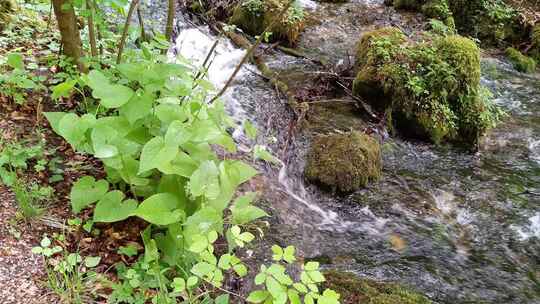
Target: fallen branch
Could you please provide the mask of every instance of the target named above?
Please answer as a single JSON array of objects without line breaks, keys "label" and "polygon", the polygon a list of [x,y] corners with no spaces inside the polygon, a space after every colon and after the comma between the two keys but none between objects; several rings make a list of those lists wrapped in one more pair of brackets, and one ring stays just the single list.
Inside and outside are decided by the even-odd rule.
[{"label": "fallen branch", "polygon": [[296,0],[290,0],[283,8],[279,13],[258,37],[254,44],[249,47],[246,53],[229,78],[223,87],[210,101],[211,103],[223,95],[234,79],[241,68],[247,61],[252,55],[255,50],[260,44],[262,40],[266,33],[270,31],[277,21],[279,21],[287,11],[292,4]]}]

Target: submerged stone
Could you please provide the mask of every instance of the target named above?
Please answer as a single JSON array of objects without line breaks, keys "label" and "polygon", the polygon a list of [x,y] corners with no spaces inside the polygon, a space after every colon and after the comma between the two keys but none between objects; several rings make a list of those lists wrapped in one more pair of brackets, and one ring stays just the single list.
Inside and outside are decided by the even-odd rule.
[{"label": "submerged stone", "polygon": [[517,70],[524,73],[533,73],[536,69],[536,60],[523,54],[518,50],[514,48],[507,48],[505,52],[507,57],[514,67]]},{"label": "submerged stone", "polygon": [[476,145],[478,138],[498,120],[499,111],[490,101],[488,92],[480,84],[480,50],[472,40],[457,35],[443,36],[436,36],[426,42],[416,42],[409,39],[397,28],[383,28],[365,34],[358,44],[356,63],[358,72],[353,84],[353,93],[363,97],[375,107],[389,112],[390,126],[403,133],[410,136],[429,140],[437,144],[443,142],[459,142],[469,146]]},{"label": "submerged stone", "polygon": [[343,192],[348,192],[356,190],[367,185],[369,181],[378,180],[381,174],[382,166],[381,153],[379,143],[371,137],[365,134],[355,131],[343,134],[321,135],[317,136],[313,141],[307,156],[307,162],[305,170],[305,175],[308,180],[326,187]]},{"label": "submerged stone", "polygon": [[[232,17],[231,15],[230,23],[235,24],[247,33],[251,35],[260,35],[278,16],[288,2],[288,0],[246,0],[239,3],[234,10]],[[302,8],[295,3],[286,12],[270,29],[271,35],[269,39],[273,41],[284,41],[292,46],[297,40],[304,27],[304,12]]]},{"label": "submerged stone", "polygon": [[423,295],[402,286],[395,284],[374,282],[370,280],[360,279],[353,274],[345,272],[333,271],[329,271],[325,273],[326,280],[325,287],[330,288],[340,293],[340,303],[347,304],[360,304],[364,303],[375,304],[432,304],[433,302]]}]

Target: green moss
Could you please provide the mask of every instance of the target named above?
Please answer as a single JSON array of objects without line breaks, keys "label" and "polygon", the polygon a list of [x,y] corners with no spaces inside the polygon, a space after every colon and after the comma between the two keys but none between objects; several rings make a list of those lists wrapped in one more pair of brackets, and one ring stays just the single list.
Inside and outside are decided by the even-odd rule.
[{"label": "green moss", "polygon": [[0,0],[0,31],[4,30],[7,25],[11,22],[12,16],[15,13],[16,9],[16,5],[14,1],[12,0]]},{"label": "green moss", "polygon": [[475,145],[479,137],[498,120],[498,111],[490,103],[480,85],[480,58],[479,49],[472,40],[456,35],[436,36],[429,42],[416,42],[409,40],[397,29],[384,28],[380,30],[368,33],[360,40],[357,55],[357,75],[353,83],[353,93],[363,97],[378,109],[390,109],[392,113],[392,124],[401,132],[407,135],[427,139],[435,143],[446,141],[461,142],[467,145]]},{"label": "green moss", "polygon": [[382,164],[380,148],[379,144],[376,140],[365,134],[354,131],[344,134],[320,135],[315,138],[312,143],[308,154],[306,167],[304,172],[307,179],[312,182],[343,192],[350,192],[367,185],[368,181],[378,180],[381,174]]},{"label": "green moss", "polygon": [[421,10],[423,14],[430,18],[435,18],[444,21],[451,17],[452,17],[452,13],[449,8],[447,0],[431,0],[426,2],[426,3],[422,5]]},{"label": "green moss", "polygon": [[513,65],[515,69],[521,72],[527,73],[531,73],[535,71],[536,69],[536,61],[532,58],[522,54],[519,50],[512,48],[507,48],[505,53],[507,57]]},{"label": "green moss", "polygon": [[[272,22],[280,13],[288,2],[287,0],[245,0],[236,6],[229,22],[238,26],[247,33],[251,35],[260,35]],[[304,11],[295,2],[282,17],[274,24],[270,30],[271,33],[270,40],[275,41],[281,40],[293,45],[298,39],[304,27]]]},{"label": "green moss", "polygon": [[341,297],[340,299],[342,304],[430,304],[433,302],[421,294],[396,284],[383,283],[379,283],[369,280],[360,279],[350,273],[334,271],[329,271],[325,273],[326,282],[325,287],[330,288],[340,293]]}]

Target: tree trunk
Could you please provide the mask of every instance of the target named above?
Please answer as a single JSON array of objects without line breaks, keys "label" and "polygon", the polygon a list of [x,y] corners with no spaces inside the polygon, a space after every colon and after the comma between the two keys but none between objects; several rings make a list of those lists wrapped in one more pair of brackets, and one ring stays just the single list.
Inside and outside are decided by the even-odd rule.
[{"label": "tree trunk", "polygon": [[76,63],[80,71],[83,72],[87,69],[84,66],[81,61],[81,57],[83,56],[82,45],[76,17],[74,9],[66,0],[53,0],[53,6],[59,29],[61,36],[61,40],[63,47],[63,51],[65,55],[73,59],[74,63]]},{"label": "tree trunk", "polygon": [[88,25],[89,37],[91,50],[91,54],[94,58],[98,55],[96,39],[95,33],[94,16],[94,9],[93,5],[92,0],[85,2],[87,3],[87,7],[89,11],[88,20]]},{"label": "tree trunk", "polygon": [[174,19],[175,17],[175,1],[177,0],[168,0],[168,11],[167,22],[165,31],[165,35],[167,40],[170,41],[172,37]]}]

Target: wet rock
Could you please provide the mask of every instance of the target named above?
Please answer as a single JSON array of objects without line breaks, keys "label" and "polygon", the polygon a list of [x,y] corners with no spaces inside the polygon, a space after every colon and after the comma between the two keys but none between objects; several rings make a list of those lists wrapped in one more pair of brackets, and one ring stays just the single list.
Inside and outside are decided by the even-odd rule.
[{"label": "wet rock", "polygon": [[330,288],[341,294],[340,303],[349,304],[358,304],[362,303],[379,304],[430,304],[433,302],[421,294],[413,291],[397,284],[381,283],[369,280],[357,278],[354,274],[336,271],[329,271],[325,273],[326,280],[325,287]]},{"label": "wet rock", "polygon": [[305,170],[305,175],[308,180],[326,187],[343,192],[350,192],[365,186],[370,181],[378,180],[381,174],[382,165],[380,147],[378,142],[369,136],[359,132],[353,131],[345,134],[319,135],[314,139],[307,157],[307,162]]},{"label": "wet rock", "polygon": [[523,54],[518,50],[514,48],[507,48],[505,52],[508,59],[513,65],[515,69],[521,72],[528,73],[533,73],[536,69],[536,62],[534,59]]},{"label": "wet rock", "polygon": [[353,93],[366,99],[376,108],[387,111],[389,120],[395,129],[409,136],[428,140],[434,143],[449,142],[461,143],[467,146],[476,146],[479,137],[498,120],[498,109],[491,103],[486,90],[480,84],[480,56],[479,49],[473,41],[457,35],[443,36],[434,36],[425,42],[416,42],[407,38],[398,28],[384,28],[364,34],[358,45],[356,63],[358,72],[353,84]]},{"label": "wet rock", "polygon": [[[274,19],[278,17],[283,8],[288,2],[287,0],[250,0],[244,1],[237,5],[229,22],[238,26],[247,33],[251,35],[259,35],[264,32],[265,28],[271,24]],[[290,45],[294,45],[303,29],[305,20],[303,9],[295,3],[293,4],[279,21],[274,24],[270,31],[272,33],[269,39],[273,41],[285,41]]]}]

